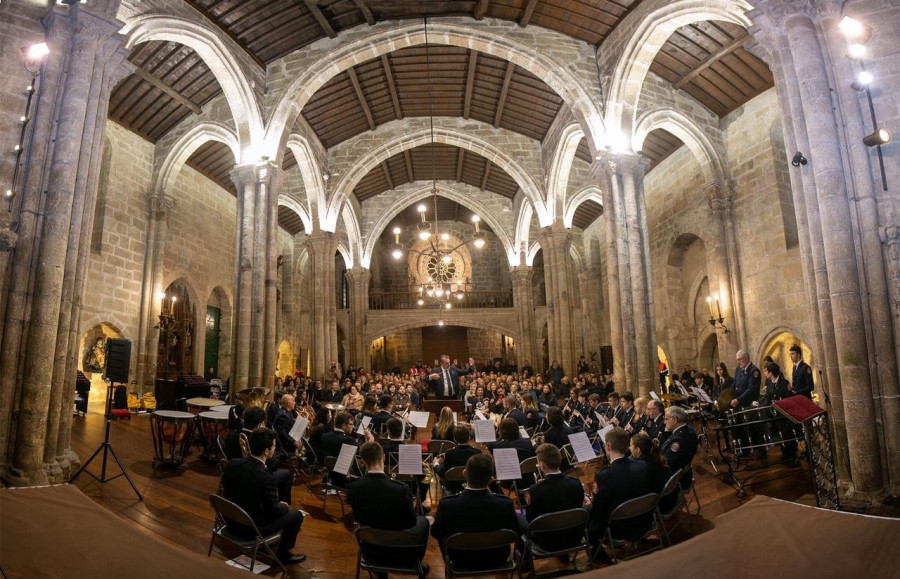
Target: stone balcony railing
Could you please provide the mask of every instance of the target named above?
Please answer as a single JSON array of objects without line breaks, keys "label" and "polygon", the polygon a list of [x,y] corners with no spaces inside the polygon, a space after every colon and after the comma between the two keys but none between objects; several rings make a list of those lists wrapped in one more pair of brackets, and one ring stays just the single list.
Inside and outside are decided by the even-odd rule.
[{"label": "stone balcony railing", "polygon": [[[462,299],[453,298],[450,300],[454,308],[506,308],[513,307],[513,296],[512,291],[471,291],[465,293]],[[420,309],[427,306],[419,306],[417,302],[419,298],[418,294],[407,292],[369,292],[369,310],[401,310]]]}]

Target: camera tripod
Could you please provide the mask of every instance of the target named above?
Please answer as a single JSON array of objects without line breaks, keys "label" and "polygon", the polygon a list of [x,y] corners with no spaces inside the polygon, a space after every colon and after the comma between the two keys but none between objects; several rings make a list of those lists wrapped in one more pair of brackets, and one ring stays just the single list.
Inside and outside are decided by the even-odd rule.
[{"label": "camera tripod", "polygon": [[[110,434],[111,414],[113,395],[115,388],[115,382],[110,382],[107,392],[106,411],[106,419],[105,436],[104,440],[91,456],[70,478],[68,482],[72,483],[83,471],[103,484],[124,475],[130,484],[140,501],[143,497],[113,448],[110,443]],[[86,470],[89,465],[98,455],[103,450],[101,473],[100,478]],[[106,473],[107,468],[108,454],[111,454],[113,458],[122,472],[120,474],[107,478]]]}]

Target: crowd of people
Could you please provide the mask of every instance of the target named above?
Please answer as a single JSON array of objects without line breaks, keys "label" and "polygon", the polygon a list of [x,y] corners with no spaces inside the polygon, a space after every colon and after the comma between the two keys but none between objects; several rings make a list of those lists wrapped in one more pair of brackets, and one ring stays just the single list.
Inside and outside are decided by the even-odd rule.
[{"label": "crowd of people", "polygon": [[[649,493],[660,493],[672,475],[678,474],[683,489],[691,485],[690,465],[698,447],[698,437],[683,407],[663,404],[660,400],[616,391],[614,376],[581,372],[570,379],[554,361],[544,374],[532,374],[528,363],[521,370],[478,365],[470,358],[467,365],[451,364],[447,355],[433,369],[418,365],[405,372],[370,373],[354,368],[325,382],[300,376],[284,378],[267,413],[255,407],[240,415],[239,405],[232,409],[233,422],[226,446],[230,460],[223,479],[225,497],[243,506],[247,500],[256,501],[250,513],[261,529],[284,528],[278,557],[285,563],[299,562],[306,556],[291,553],[303,519],[289,509],[291,473],[279,466],[302,454],[305,460],[321,462],[326,457],[337,457],[344,445],[356,447],[363,466],[356,474],[328,473],[330,483],[344,489],[358,524],[388,530],[403,530],[417,538],[420,576],[429,573],[423,558],[429,531],[443,551],[445,538],[456,532],[510,529],[521,535],[536,516],[582,506],[589,510],[588,537],[596,545],[607,528],[611,511],[627,500]],[[398,483],[385,473],[385,457],[396,453],[411,434],[405,411],[418,409],[424,396],[464,401],[464,414],[456,419],[448,405],[434,419],[431,438],[455,443],[430,465],[446,491],[429,526],[422,500],[429,486],[421,479]],[[683,376],[671,375],[670,391],[678,392],[686,379],[713,397],[734,388],[733,408],[795,394],[810,395],[813,374],[795,347],[791,351],[796,365],[789,383],[774,362],[766,362],[764,391],[761,374],[744,351],[738,352],[734,379],[724,364],[716,365],[715,377],[686,367]],[[497,492],[493,454],[499,448],[514,448],[520,462],[535,457],[541,476],[519,480],[521,510],[515,511],[513,500]],[[566,450],[571,435],[582,430],[592,437],[609,465],[597,472],[587,494],[578,479],[565,474],[573,469],[573,457]],[[469,419],[495,420],[497,441],[481,445],[475,442]],[[648,519],[613,524],[614,537],[640,536],[651,523]],[[300,415],[310,421],[304,441],[295,440],[290,432]],[[443,480],[446,474],[462,466],[465,479]],[[386,553],[365,553],[371,561],[385,560]],[[606,551],[595,550],[601,559]]]}]

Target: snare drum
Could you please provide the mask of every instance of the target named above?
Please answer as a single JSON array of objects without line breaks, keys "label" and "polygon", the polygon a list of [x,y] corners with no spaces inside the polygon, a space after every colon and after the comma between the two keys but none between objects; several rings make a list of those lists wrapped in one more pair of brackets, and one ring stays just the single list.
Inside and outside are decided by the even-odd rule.
[{"label": "snare drum", "polygon": [[198,417],[200,433],[203,442],[204,450],[202,456],[210,462],[214,464],[221,458],[226,458],[219,453],[217,437],[219,436],[226,437],[228,433],[228,414],[216,411],[207,411],[199,413]]},{"label": "snare drum", "polygon": [[195,424],[195,415],[187,412],[161,410],[150,415],[150,424],[155,456],[153,462],[154,468],[164,465],[182,466],[190,453],[190,446],[193,436]]}]

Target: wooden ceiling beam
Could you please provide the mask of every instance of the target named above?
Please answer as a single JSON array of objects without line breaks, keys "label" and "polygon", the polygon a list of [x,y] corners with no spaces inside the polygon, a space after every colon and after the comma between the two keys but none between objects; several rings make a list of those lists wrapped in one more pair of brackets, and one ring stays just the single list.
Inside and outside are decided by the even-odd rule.
[{"label": "wooden ceiling beam", "polygon": [[471,105],[477,61],[478,56],[478,52],[474,50],[470,50],[466,83],[464,97],[463,118],[468,120],[470,116]]},{"label": "wooden ceiling beam", "polygon": [[354,0],[354,2],[357,7],[363,15],[368,25],[370,26],[374,25],[376,21],[372,12],[365,3],[365,0]]},{"label": "wooden ceiling beam", "polygon": [[481,185],[481,189],[485,191],[489,176],[492,164],[490,160],[486,160],[485,168],[482,179]]},{"label": "wooden ceiling beam", "polygon": [[705,70],[715,63],[742,46],[750,37],[750,35],[745,35],[731,41],[731,42],[723,46],[705,59],[692,69],[676,80],[672,85],[674,89],[678,90],[690,82]]},{"label": "wooden ceiling beam", "polygon": [[412,162],[409,150],[408,149],[403,152],[409,183],[415,182],[413,169]]},{"label": "wooden ceiling beam", "polygon": [[515,69],[515,64],[509,61],[500,94],[494,120],[494,126],[499,127],[506,101],[512,77]]},{"label": "wooden ceiling beam", "polygon": [[380,164],[382,170],[390,190],[394,188],[393,181],[391,177],[390,171],[385,161],[382,161]]},{"label": "wooden ceiling beam", "polygon": [[334,29],[326,18],[324,14],[318,6],[315,0],[304,0],[305,4],[320,27],[329,38],[335,38],[337,35]]},{"label": "wooden ceiling beam", "polygon": [[535,9],[538,0],[528,0],[528,3],[525,8],[521,18],[519,21],[519,25],[522,27],[526,27],[529,23]]},{"label": "wooden ceiling beam", "polygon": [[184,0],[187,4],[217,26],[220,30],[230,38],[247,53],[254,62],[265,70],[266,64],[248,47],[246,43],[242,40],[226,26],[213,14],[201,5],[195,0]]},{"label": "wooden ceiling beam", "polygon": [[354,68],[352,66],[346,70],[350,79],[350,80],[365,116],[370,130],[374,131],[376,127],[371,111],[367,103]]},{"label": "wooden ceiling beam", "polygon": [[460,148],[458,154],[456,172],[456,179],[454,179],[458,182],[462,182],[462,178],[463,166],[465,154],[465,149]]},{"label": "wooden ceiling beam", "polygon": [[195,114],[201,114],[202,108],[184,96],[167,83],[146,71],[141,68],[136,68],[134,74],[139,78],[147,82],[175,100],[180,104],[191,110]]},{"label": "wooden ceiling beam", "polygon": [[403,120],[403,115],[402,110],[400,105],[398,93],[393,79],[391,66],[387,55],[382,54],[380,58],[386,79],[388,88],[395,114],[396,120]]},{"label": "wooden ceiling beam", "polygon": [[476,3],[474,13],[474,20],[482,20],[486,14],[488,10],[489,0],[478,0]]}]

